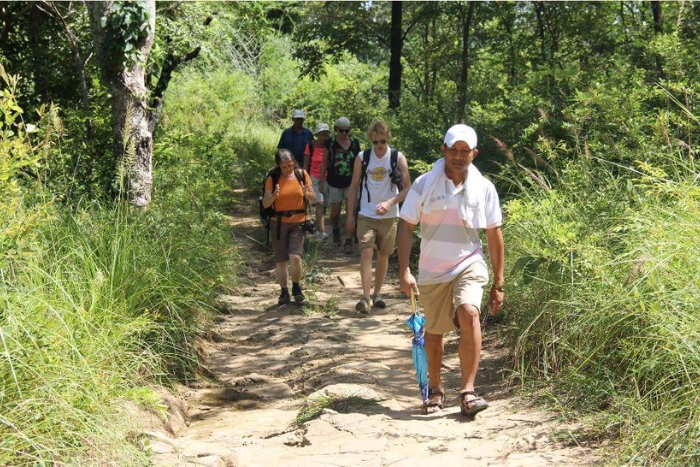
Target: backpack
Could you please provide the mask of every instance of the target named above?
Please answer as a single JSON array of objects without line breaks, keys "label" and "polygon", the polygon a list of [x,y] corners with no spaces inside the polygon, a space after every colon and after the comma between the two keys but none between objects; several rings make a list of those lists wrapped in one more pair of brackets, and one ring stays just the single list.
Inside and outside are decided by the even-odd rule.
[{"label": "backpack", "polygon": [[336,141],[335,137],[326,142],[326,148],[329,152],[328,178],[332,180],[341,179],[347,179],[348,183],[347,186],[349,186],[349,182],[351,178],[354,164],[355,155],[361,151],[359,140],[351,136],[351,143],[348,149],[343,151],[352,153],[352,157],[347,157],[339,159],[333,148]]},{"label": "backpack", "polygon": [[[311,160],[313,156],[314,152],[315,145],[315,141],[310,141],[305,147],[304,153],[305,151],[305,154],[308,150],[309,156],[309,162],[310,160],[309,169],[310,169],[311,164]],[[325,143],[324,145],[320,147],[325,149]]]},{"label": "backpack", "polygon": [[[277,212],[274,208],[274,203],[265,209],[263,204],[263,200],[265,193],[265,186],[268,178],[272,178],[272,185],[273,189],[278,183],[281,173],[279,167],[274,167],[267,172],[263,179],[259,197],[259,211],[261,223],[267,232],[266,240],[266,244],[269,244],[269,238],[270,220],[274,217],[290,216],[299,213],[305,213],[307,209],[294,211]],[[295,168],[294,171],[296,177],[303,189],[305,180],[304,177],[304,170],[300,168]]]},{"label": "backpack", "polygon": [[[359,198],[361,198],[362,186],[364,185],[367,195],[367,201],[371,202],[369,190],[367,185],[366,174],[367,169],[370,159],[371,149],[367,149],[362,152],[362,167],[360,183]],[[398,149],[394,148],[391,148],[390,159],[390,164],[391,172],[389,175],[392,183],[397,186],[400,192],[403,188],[402,182],[399,179],[398,183],[394,183],[396,173],[401,174],[398,170]],[[357,204],[359,210],[359,201]]]}]

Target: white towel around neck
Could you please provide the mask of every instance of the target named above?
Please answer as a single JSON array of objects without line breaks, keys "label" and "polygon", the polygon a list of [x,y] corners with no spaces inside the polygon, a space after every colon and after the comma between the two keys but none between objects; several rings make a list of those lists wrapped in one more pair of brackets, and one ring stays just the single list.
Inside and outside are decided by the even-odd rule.
[{"label": "white towel around neck", "polygon": [[[468,227],[478,229],[486,229],[487,225],[485,208],[486,202],[486,189],[484,185],[488,182],[474,165],[470,163],[464,189],[465,193],[464,198],[465,202],[460,204],[459,209],[461,219],[465,220]],[[425,188],[419,200],[419,205],[421,205],[424,213],[447,208],[448,195],[446,189],[445,160],[441,157],[434,165],[430,172],[426,174]],[[425,202],[430,200],[437,200],[432,202]]]}]

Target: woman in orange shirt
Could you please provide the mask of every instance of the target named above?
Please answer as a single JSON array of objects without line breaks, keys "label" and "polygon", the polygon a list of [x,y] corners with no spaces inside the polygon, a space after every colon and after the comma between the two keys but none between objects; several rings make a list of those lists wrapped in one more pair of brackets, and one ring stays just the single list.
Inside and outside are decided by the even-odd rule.
[{"label": "woman in orange shirt", "polygon": [[312,202],[316,199],[311,180],[307,172],[300,168],[291,152],[286,149],[279,149],[275,155],[275,159],[279,173],[277,184],[273,187],[273,180],[271,176],[267,178],[263,200],[263,207],[273,206],[277,215],[271,219],[270,228],[273,249],[276,262],[276,275],[281,288],[281,293],[278,301],[279,305],[288,304],[291,300],[288,288],[288,280],[287,261],[291,262],[290,272],[293,284],[292,291],[295,301],[302,302],[305,298],[299,283],[302,276],[302,261],[303,245],[305,233],[302,229],[302,224],[306,219],[306,202]]}]

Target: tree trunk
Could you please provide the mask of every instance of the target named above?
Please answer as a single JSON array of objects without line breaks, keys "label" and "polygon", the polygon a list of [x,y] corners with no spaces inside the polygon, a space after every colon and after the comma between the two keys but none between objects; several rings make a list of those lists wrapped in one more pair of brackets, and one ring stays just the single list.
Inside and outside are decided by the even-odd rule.
[{"label": "tree trunk", "polygon": [[403,42],[402,29],[402,1],[392,1],[391,16],[391,31],[390,29],[391,43],[390,48],[391,50],[389,76],[389,109],[395,109],[400,106],[401,86],[402,70],[401,59]]},{"label": "tree trunk", "polygon": [[[149,15],[150,33],[140,37],[135,47],[140,53],[140,59],[130,62],[116,70],[111,69],[106,72],[106,77],[112,98],[112,124],[114,139],[114,153],[116,157],[118,182],[123,182],[125,193],[132,204],[139,207],[146,207],[151,203],[152,180],[152,132],[149,125],[150,113],[148,109],[150,94],[145,82],[145,64],[154,41],[155,21],[155,0],[148,0],[141,3]],[[106,64],[114,58],[105,56],[103,52],[107,31],[101,26],[101,18],[108,14],[113,1],[86,2],[90,19],[91,32],[94,46],[98,53],[98,58],[103,68],[108,68]]]},{"label": "tree trunk", "polygon": [[[653,16],[654,24],[654,30],[655,36],[661,35],[663,31],[662,22],[662,18],[661,1],[651,1],[651,7]],[[657,76],[660,80],[664,78],[663,62],[661,57],[656,53],[655,59]]]},{"label": "tree trunk", "polygon": [[471,26],[476,2],[470,2],[466,16],[464,13],[462,4],[462,42],[461,67],[460,80],[458,84],[458,121],[463,124],[466,114],[468,81],[469,61],[469,33]]}]

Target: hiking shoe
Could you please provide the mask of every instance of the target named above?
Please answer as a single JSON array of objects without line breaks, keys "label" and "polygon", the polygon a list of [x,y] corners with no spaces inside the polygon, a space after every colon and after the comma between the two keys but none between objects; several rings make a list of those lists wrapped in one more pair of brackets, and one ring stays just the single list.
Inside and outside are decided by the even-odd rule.
[{"label": "hiking shoe", "polygon": [[386,304],[379,294],[375,294],[372,298],[372,302],[373,306],[377,308],[384,309],[386,306]]},{"label": "hiking shoe", "polygon": [[279,297],[278,301],[278,305],[284,305],[290,303],[291,299],[288,291],[282,291]]},{"label": "hiking shoe", "polygon": [[361,313],[365,314],[369,314],[370,304],[369,300],[365,297],[364,297],[356,304],[355,309]]},{"label": "hiking shoe", "polygon": [[321,233],[321,240],[324,241],[328,239],[329,237],[329,236],[326,232],[322,232],[324,233]]},{"label": "hiking shoe", "polygon": [[344,252],[346,255],[350,255],[353,253],[353,249],[352,240],[347,238],[344,247]]},{"label": "hiking shoe", "polygon": [[319,231],[315,231],[313,235],[314,239],[316,239],[317,240],[321,238],[321,233]]},{"label": "hiking shoe", "polygon": [[341,246],[341,238],[340,231],[338,230],[333,230],[333,242],[335,246]]},{"label": "hiking shoe", "polygon": [[292,290],[292,294],[296,302],[301,302],[305,300],[305,297],[302,291],[301,287],[293,287]]}]

